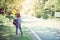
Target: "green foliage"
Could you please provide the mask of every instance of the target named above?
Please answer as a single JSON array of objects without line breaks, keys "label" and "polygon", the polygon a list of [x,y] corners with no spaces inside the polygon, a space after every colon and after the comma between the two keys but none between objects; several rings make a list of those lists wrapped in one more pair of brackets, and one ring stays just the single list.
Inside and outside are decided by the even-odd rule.
[{"label": "green foliage", "polygon": [[21,0],[0,0],[0,7],[2,8],[3,6],[4,10],[3,9],[4,13],[5,14],[9,14],[9,11],[11,14],[14,9],[18,10],[16,11],[20,11],[22,7],[20,4],[24,1]]},{"label": "green foliage", "polygon": [[0,7],[3,7],[5,4],[5,0],[0,0]]},{"label": "green foliage", "polygon": [[16,37],[15,28],[15,27],[12,22],[13,17],[12,16],[8,16],[6,17],[5,15],[1,15],[0,13],[0,40],[31,40],[31,38],[27,32],[25,27],[24,29],[23,27],[23,31],[25,36],[23,38],[21,35],[19,30],[18,34],[19,33],[18,37]]},{"label": "green foliage", "polygon": [[22,35],[21,37],[20,31],[18,32],[19,34],[16,38],[15,27],[11,26],[13,27],[5,25],[0,25],[0,40],[31,40],[31,38],[27,32],[25,27],[24,29],[23,27],[23,31],[25,35],[24,38]]},{"label": "green foliage", "polygon": [[[0,13],[0,23],[4,24],[2,25],[7,25],[11,22],[12,22],[13,18],[13,16],[10,16],[6,17],[5,15],[1,15]],[[7,22],[8,24],[6,24]]]},{"label": "green foliage", "polygon": [[11,20],[15,17],[12,17],[14,16],[8,15],[5,17]]},{"label": "green foliage", "polygon": [[56,11],[56,12],[60,12],[60,9],[59,9],[57,10]]},{"label": "green foliage", "polygon": [[[3,19],[5,22],[3,24],[0,24],[0,40],[31,40],[31,38],[28,33],[27,33],[26,28],[23,28],[23,31],[25,36],[23,37],[21,36],[20,31],[18,33],[19,33],[18,37],[16,37],[16,33],[15,33],[15,27],[13,26],[12,21],[9,20],[10,21],[6,20],[6,21]],[[3,17],[3,16],[2,16]],[[6,21],[7,21],[7,22]]]},{"label": "green foliage", "polygon": [[48,17],[47,13],[43,13],[41,17],[44,19],[48,19],[49,15]]},{"label": "green foliage", "polygon": [[38,13],[37,18],[41,18],[41,14],[40,16]]},{"label": "green foliage", "polygon": [[0,23],[3,23],[5,20],[6,19],[5,16],[0,14]]},{"label": "green foliage", "polygon": [[[36,17],[39,17],[37,18],[41,17],[45,19],[47,18],[54,17],[55,11],[56,11],[60,12],[60,1],[58,0],[36,0],[34,8],[36,9],[34,9]],[[37,4],[38,4],[38,5],[37,6]],[[37,10],[38,10],[38,11],[37,12]],[[42,14],[43,14],[43,15],[42,16]]]},{"label": "green foliage", "polygon": [[[24,6],[22,7],[22,3],[24,1],[20,0],[18,1],[18,0],[0,0],[0,7],[3,7],[5,9],[3,10],[5,14],[7,13],[8,14],[12,13],[12,12],[15,13],[16,11],[20,11],[21,10],[21,8],[24,8],[23,11],[24,11],[29,14],[31,12],[32,15],[37,17],[39,18],[44,16],[42,16],[43,13],[45,15],[45,12],[48,16],[54,17],[54,14],[56,10],[57,12],[60,12],[60,0],[35,0],[34,3],[32,3],[31,5],[33,5],[33,6],[31,6],[31,8],[24,2],[23,5],[25,5],[26,6],[27,5],[28,7],[27,8],[24,8]],[[48,9],[48,11],[44,9]],[[13,10],[15,9],[16,11]],[[32,10],[33,12],[31,12]],[[31,1],[33,2],[32,0]],[[49,17],[46,17],[49,18]],[[39,4],[37,5],[37,4]],[[30,1],[30,0],[29,0]],[[25,4],[24,3],[25,3]],[[21,5],[20,4],[21,4]],[[30,5],[30,4],[29,5]]]}]

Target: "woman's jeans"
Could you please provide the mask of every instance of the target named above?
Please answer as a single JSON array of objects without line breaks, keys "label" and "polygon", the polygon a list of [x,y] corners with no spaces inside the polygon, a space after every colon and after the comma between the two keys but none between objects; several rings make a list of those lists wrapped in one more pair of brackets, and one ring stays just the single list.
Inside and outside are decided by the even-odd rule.
[{"label": "woman's jeans", "polygon": [[20,31],[23,36],[22,27],[21,29],[21,24],[18,26],[16,26],[16,35],[18,35],[18,27]]}]

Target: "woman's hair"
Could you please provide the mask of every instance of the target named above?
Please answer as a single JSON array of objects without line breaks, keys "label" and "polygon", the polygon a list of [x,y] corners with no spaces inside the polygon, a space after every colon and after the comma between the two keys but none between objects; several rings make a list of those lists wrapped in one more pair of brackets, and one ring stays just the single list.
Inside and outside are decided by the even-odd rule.
[{"label": "woman's hair", "polygon": [[18,18],[21,17],[20,13],[16,13],[16,17]]}]

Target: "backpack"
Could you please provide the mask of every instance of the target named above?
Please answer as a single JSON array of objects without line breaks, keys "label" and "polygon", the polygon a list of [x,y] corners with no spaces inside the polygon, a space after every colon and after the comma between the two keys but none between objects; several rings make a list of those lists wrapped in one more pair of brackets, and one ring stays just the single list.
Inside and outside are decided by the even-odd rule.
[{"label": "backpack", "polygon": [[18,24],[18,20],[16,19],[14,19],[13,22],[14,25],[17,25]]}]

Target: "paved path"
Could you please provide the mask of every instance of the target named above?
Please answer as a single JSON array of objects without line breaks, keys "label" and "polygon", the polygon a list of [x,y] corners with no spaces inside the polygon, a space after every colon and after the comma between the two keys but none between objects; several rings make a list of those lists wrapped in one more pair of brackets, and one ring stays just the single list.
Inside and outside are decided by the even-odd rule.
[{"label": "paved path", "polygon": [[60,21],[48,19],[49,20],[39,19],[31,16],[25,15],[22,16],[23,19],[22,20],[24,24],[24,26],[28,28],[29,31],[30,29],[31,35],[33,35],[32,38],[34,40],[60,40]]}]

